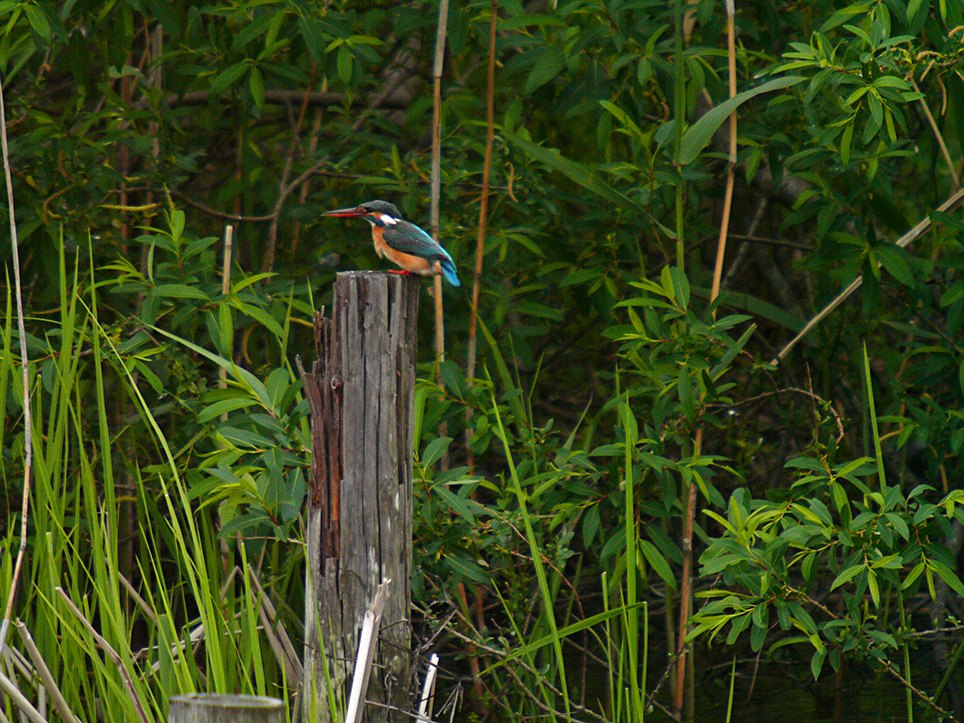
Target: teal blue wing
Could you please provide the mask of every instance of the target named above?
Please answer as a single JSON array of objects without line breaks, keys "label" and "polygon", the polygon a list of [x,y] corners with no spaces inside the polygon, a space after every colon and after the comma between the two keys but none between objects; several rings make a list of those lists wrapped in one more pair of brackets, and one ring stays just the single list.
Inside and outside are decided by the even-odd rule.
[{"label": "teal blue wing", "polygon": [[395,225],[385,226],[382,232],[382,236],[385,242],[395,250],[430,260],[440,262],[444,276],[454,286],[460,285],[454,263],[450,255],[427,232],[415,225],[405,221],[399,221]]},{"label": "teal blue wing", "polygon": [[416,225],[400,220],[396,225],[385,226],[383,230],[383,240],[394,249],[409,254],[428,259],[439,259],[448,257],[447,252],[427,233]]}]

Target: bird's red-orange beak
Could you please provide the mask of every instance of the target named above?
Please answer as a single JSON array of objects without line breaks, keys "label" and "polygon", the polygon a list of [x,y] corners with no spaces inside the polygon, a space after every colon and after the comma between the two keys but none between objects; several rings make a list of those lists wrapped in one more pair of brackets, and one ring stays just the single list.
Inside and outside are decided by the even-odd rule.
[{"label": "bird's red-orange beak", "polygon": [[337,217],[357,217],[369,215],[367,211],[360,207],[352,207],[348,208],[335,210],[323,213],[322,216]]}]

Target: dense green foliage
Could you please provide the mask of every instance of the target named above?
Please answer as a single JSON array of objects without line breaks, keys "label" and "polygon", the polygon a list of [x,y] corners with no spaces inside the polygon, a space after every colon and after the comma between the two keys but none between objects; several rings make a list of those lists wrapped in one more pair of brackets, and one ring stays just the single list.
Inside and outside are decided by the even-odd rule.
[{"label": "dense green foliage", "polygon": [[[725,11],[718,4],[563,0],[545,5],[498,4],[490,208],[482,257],[476,378],[467,379],[474,261],[483,175],[490,3],[451,6],[442,90],[440,238],[459,266],[464,287],[445,290],[446,361],[434,362],[425,296],[416,409],[416,626],[427,637],[455,610],[440,644],[450,667],[475,654],[484,673],[473,705],[502,715],[641,720],[673,657],[685,551],[682,540],[688,490],[699,492],[694,539],[696,614],[688,636],[705,659],[751,652],[807,663],[814,678],[849,663],[899,679],[916,711],[964,710],[952,696],[961,639],[937,689],[912,684],[912,660],[938,651],[926,634],[962,614],[957,560],[964,534],[960,479],[964,441],[964,282],[959,213],[935,210],[957,188],[964,130],[963,6],[942,0],[737,6],[737,98],[728,101]],[[313,357],[312,314],[328,302],[337,270],[380,267],[363,224],[319,217],[326,210],[383,197],[428,229],[437,3],[110,0],[0,1],[0,51],[26,306],[35,458],[28,559],[14,613],[30,629],[74,713],[94,717],[94,699],[121,719],[163,720],[169,695],[194,689],[293,696],[298,668],[278,650],[301,650],[303,523],[311,435],[294,356]],[[7,589],[17,545],[25,441],[13,301],[7,307],[0,374],[6,521],[1,576]],[[727,170],[726,117],[734,109],[739,121],[735,190],[719,298],[709,301]],[[774,357],[805,323],[860,274],[863,285],[777,363]],[[593,656],[608,689],[584,691],[579,670]],[[115,661],[69,609],[59,587],[117,652]],[[194,656],[171,652],[201,623],[206,631]],[[229,278],[221,272],[226,222],[236,224]],[[894,243],[928,215],[934,223],[923,233]],[[672,708],[666,684],[654,704]]]}]

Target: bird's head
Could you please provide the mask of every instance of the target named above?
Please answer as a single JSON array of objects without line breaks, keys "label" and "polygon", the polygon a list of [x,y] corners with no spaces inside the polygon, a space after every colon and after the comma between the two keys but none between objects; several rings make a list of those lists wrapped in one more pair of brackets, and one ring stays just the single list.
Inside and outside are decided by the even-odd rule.
[{"label": "bird's head", "polygon": [[323,216],[338,217],[359,217],[364,218],[374,226],[388,227],[396,225],[403,220],[398,208],[389,202],[378,200],[374,200],[362,204],[356,207],[334,210],[322,214]]}]

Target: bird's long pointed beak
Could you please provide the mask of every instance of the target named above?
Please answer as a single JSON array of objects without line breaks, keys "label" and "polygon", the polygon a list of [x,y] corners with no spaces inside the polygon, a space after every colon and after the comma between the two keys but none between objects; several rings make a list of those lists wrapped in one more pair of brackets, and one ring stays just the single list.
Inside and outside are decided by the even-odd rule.
[{"label": "bird's long pointed beak", "polygon": [[363,210],[357,207],[350,207],[352,208],[347,208],[329,211],[322,214],[322,216],[337,217],[358,217],[367,215]]}]

